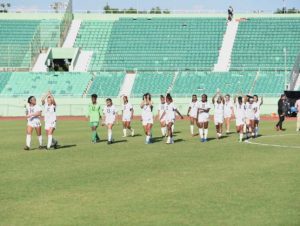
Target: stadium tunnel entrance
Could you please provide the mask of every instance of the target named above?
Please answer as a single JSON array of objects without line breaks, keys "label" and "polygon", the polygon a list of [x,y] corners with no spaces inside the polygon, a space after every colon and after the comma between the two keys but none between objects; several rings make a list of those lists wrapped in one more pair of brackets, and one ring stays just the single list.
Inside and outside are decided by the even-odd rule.
[{"label": "stadium tunnel entrance", "polygon": [[47,53],[46,61],[44,62],[48,69],[48,71],[64,71],[66,72],[75,70],[74,69],[80,52],[79,48],[50,48]]}]

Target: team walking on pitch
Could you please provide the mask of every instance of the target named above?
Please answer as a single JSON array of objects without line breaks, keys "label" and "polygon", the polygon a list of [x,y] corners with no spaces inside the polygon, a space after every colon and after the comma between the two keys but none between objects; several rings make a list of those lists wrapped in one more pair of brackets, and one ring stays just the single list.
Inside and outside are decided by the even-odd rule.
[{"label": "team walking on pitch", "polygon": [[[242,142],[246,133],[246,139],[253,138],[258,136],[260,113],[260,108],[263,103],[263,98],[259,99],[257,95],[251,96],[239,96],[235,97],[233,103],[229,95],[223,96],[218,89],[212,100],[212,104],[214,108],[213,120],[215,125],[217,139],[221,138],[223,134],[223,125],[225,122],[226,133],[230,133],[230,123],[231,119],[235,118],[236,124],[236,130],[239,135],[239,141]],[[113,136],[113,128],[116,122],[118,116],[118,112],[111,98],[106,99],[106,104],[102,110],[100,105],[97,101],[97,94],[91,95],[91,102],[88,107],[87,117],[89,118],[89,123],[91,130],[91,139],[92,143],[96,143],[100,142],[100,137],[97,132],[100,123],[107,128],[107,143],[111,145],[114,141]],[[195,124],[198,128],[198,133],[201,142],[208,142],[208,130],[211,106],[209,102],[206,94],[203,94],[199,102],[196,95],[192,95],[192,100],[188,108],[187,116],[190,118],[190,134],[195,137],[194,128]],[[174,103],[171,94],[160,95],[160,103],[158,107],[158,112],[157,119],[160,123],[161,133],[163,137],[167,137],[166,144],[174,144],[173,134],[176,118],[176,114],[182,119],[184,118]],[[27,128],[26,143],[25,150],[30,150],[32,131],[36,130],[39,143],[39,149],[43,148],[42,144],[41,125],[42,108],[37,104],[35,96],[30,96],[26,106]],[[42,104],[44,107],[44,114],[45,128],[48,138],[46,149],[54,148],[58,148],[58,142],[53,138],[53,134],[56,128],[56,103],[52,94],[49,91],[42,99]],[[150,93],[145,93],[140,105],[141,111],[141,120],[145,135],[145,143],[150,145],[153,141],[152,138],[152,129],[154,121],[153,109],[154,108]],[[131,137],[135,134],[134,130],[131,126],[134,114],[134,110],[132,104],[130,104],[127,96],[123,96],[122,112],[123,134],[124,138],[129,130]]]}]

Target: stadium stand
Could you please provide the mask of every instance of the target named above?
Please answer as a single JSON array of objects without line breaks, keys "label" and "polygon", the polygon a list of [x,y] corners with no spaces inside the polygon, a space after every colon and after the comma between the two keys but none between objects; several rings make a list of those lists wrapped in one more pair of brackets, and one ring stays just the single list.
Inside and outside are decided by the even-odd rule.
[{"label": "stadium stand", "polygon": [[100,72],[102,73],[97,73],[93,80],[93,82],[89,90],[88,94],[90,95],[95,93],[99,96],[104,97],[114,97],[118,96],[119,92],[125,76],[125,74],[121,72],[120,73]]},{"label": "stadium stand", "polygon": [[2,91],[9,80],[11,76],[11,73],[7,72],[2,72],[4,73],[0,73],[0,94],[1,92]]},{"label": "stadium stand", "polygon": [[36,20],[0,20],[0,45],[1,49],[0,60],[0,67],[16,67],[29,68],[31,63],[30,50],[30,44],[33,37],[39,25],[40,21]]},{"label": "stadium stand", "polygon": [[138,73],[136,76],[135,82],[133,87],[132,94],[135,96],[142,96],[143,94],[148,92],[154,95],[166,94],[166,93],[172,82],[174,75],[174,73],[161,73],[149,72],[146,72],[142,73]]},{"label": "stadium stand", "polygon": [[266,96],[275,96],[283,92],[281,91],[284,90],[285,79],[283,73],[276,73],[264,72],[260,72],[254,87],[252,91],[252,93],[255,93]]},{"label": "stadium stand", "polygon": [[84,49],[85,50],[89,50],[94,52],[93,55],[89,70],[98,71],[102,69],[103,62],[107,47],[110,36],[111,30],[113,25],[113,21],[83,21],[81,24],[80,28],[79,33],[76,38],[75,47],[79,47]]},{"label": "stadium stand", "polygon": [[92,61],[91,70],[128,70],[137,69],[150,71],[156,69],[162,70],[193,69],[200,68],[210,70],[217,61],[218,53],[226,27],[226,20],[223,18],[150,18],[121,18],[116,21],[83,21],[76,42],[75,46],[95,51]]},{"label": "stadium stand", "polygon": [[11,96],[34,95],[41,95],[47,91],[47,90],[51,90],[52,93],[57,95],[82,96],[84,91],[92,77],[89,73],[51,73],[41,73],[19,72],[15,72],[11,74],[9,79],[4,87],[1,92],[1,95],[6,96]]},{"label": "stadium stand", "polygon": [[250,18],[249,20],[240,22],[233,50],[231,61],[231,70],[253,70],[257,71],[258,69],[263,70],[285,70],[285,56],[284,49],[286,49],[286,56],[287,60],[286,65],[289,70],[294,63],[295,59],[299,52],[300,48],[300,17],[289,17],[287,18]]}]

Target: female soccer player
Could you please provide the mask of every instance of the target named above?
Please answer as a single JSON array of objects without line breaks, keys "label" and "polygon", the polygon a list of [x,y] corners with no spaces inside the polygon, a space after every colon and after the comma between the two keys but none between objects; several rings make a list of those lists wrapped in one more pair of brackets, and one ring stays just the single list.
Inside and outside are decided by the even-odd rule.
[{"label": "female soccer player", "polygon": [[39,145],[39,149],[43,149],[42,144],[41,125],[40,118],[42,111],[41,107],[40,106],[36,104],[36,99],[34,96],[30,96],[28,99],[26,107],[27,127],[26,134],[27,132],[26,139],[26,145],[24,149],[25,150],[30,150],[31,142],[31,138],[33,130],[35,129],[36,132],[38,137]]},{"label": "female soccer player", "polygon": [[162,115],[164,114],[165,110],[166,103],[165,102],[165,98],[162,94],[160,97],[160,101],[161,103],[159,104],[158,113],[158,117],[160,122],[161,132],[163,137],[167,136],[166,135],[166,121],[165,114],[163,118]]},{"label": "female soccer player", "polygon": [[91,104],[89,104],[88,109],[88,115],[92,132],[92,143],[94,143],[94,144],[100,141],[100,138],[97,132],[97,129],[99,125],[99,122],[101,118],[101,110],[100,106],[97,102],[97,98],[98,98],[97,94],[92,94],[91,97]]},{"label": "female soccer player", "polygon": [[198,107],[198,111],[197,115],[198,121],[199,134],[201,139],[201,142],[207,142],[208,131],[209,113],[210,109],[210,105],[207,100],[207,96],[208,95],[204,94],[201,96],[201,100],[199,103]]},{"label": "female soccer player", "polygon": [[246,125],[247,129],[246,134],[247,139],[251,137],[254,137],[254,125],[256,110],[257,112],[256,104],[254,104],[254,100],[252,96],[248,96],[247,98],[246,96],[246,102],[245,106],[246,112]]},{"label": "female soccer player", "polygon": [[260,102],[259,99],[257,95],[254,95],[253,97],[254,99],[254,103],[256,107],[256,111],[254,121],[254,133],[255,137],[257,137],[259,133],[259,129],[260,113],[260,109],[263,104],[263,98],[262,96]]},{"label": "female soccer player", "polygon": [[107,144],[112,144],[113,142],[113,138],[112,131],[116,118],[117,112],[115,106],[114,106],[111,98],[107,98],[106,101],[106,105],[103,110],[104,115],[103,119],[102,126],[106,126],[108,130],[108,139]]},{"label": "female soccer player", "polygon": [[151,131],[153,124],[153,112],[152,114],[153,107],[151,99],[151,95],[148,93],[147,93],[143,95],[143,100],[140,106],[142,110],[142,122],[144,130],[146,137],[146,144],[150,144],[151,142]]},{"label": "female soccer player", "polygon": [[58,141],[53,138],[53,134],[56,128],[56,106],[57,106],[54,98],[50,91],[48,91],[48,93],[43,97],[41,101],[45,111],[44,117],[45,123],[45,128],[48,138],[47,147],[45,148],[49,151],[52,145],[56,150],[58,143]]},{"label": "female soccer player", "polygon": [[212,99],[212,103],[214,104],[214,121],[216,128],[217,136],[218,140],[220,137],[221,139],[223,126],[224,118],[224,102],[225,102],[223,97],[218,91]]},{"label": "female soccer player", "polygon": [[168,134],[168,138],[166,142],[168,144],[173,144],[174,142],[173,137],[173,133],[172,126],[174,125],[176,116],[176,112],[183,120],[183,117],[176,107],[173,102],[173,100],[170,94],[167,94],[166,99],[165,111],[164,112],[161,117],[161,118],[165,117],[166,121],[167,128]]},{"label": "female soccer player", "polygon": [[128,101],[128,97],[127,96],[123,96],[123,108],[122,113],[123,131],[123,137],[126,137],[127,135],[127,129],[131,131],[131,135],[133,138],[134,134],[134,130],[131,126],[131,121],[133,118],[134,110],[132,104],[131,105]]},{"label": "female soccer player", "polygon": [[241,96],[240,95],[237,99],[237,101],[235,97],[235,110],[236,126],[236,130],[238,134],[239,132],[239,142],[242,142],[243,140],[243,136],[245,121],[245,105],[243,101],[243,97]]},{"label": "female soccer player", "polygon": [[193,94],[192,96],[192,100],[189,106],[188,110],[187,115],[190,119],[190,132],[193,137],[194,135],[194,125],[197,124],[197,118],[198,104],[197,95]]},{"label": "female soccer player", "polygon": [[230,99],[230,95],[228,94],[226,95],[225,96],[224,113],[225,123],[226,129],[226,133],[230,133],[230,121],[234,114],[234,109],[232,101]]}]

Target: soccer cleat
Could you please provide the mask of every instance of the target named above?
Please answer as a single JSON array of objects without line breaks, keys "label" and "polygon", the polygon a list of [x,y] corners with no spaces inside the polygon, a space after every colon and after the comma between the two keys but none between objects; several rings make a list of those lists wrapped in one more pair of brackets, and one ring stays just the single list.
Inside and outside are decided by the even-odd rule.
[{"label": "soccer cleat", "polygon": [[203,142],[204,142],[204,138],[201,138],[200,141]]},{"label": "soccer cleat", "polygon": [[57,149],[58,147],[58,141],[55,141],[54,146],[53,144],[54,149]]},{"label": "soccer cleat", "polygon": [[25,151],[29,151],[31,149],[27,146],[25,146],[24,149]]},{"label": "soccer cleat", "polygon": [[40,145],[39,148],[40,150],[44,149],[44,147]]}]

